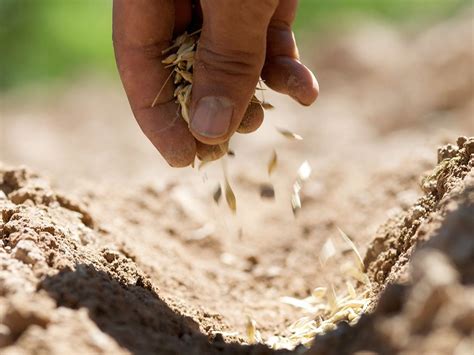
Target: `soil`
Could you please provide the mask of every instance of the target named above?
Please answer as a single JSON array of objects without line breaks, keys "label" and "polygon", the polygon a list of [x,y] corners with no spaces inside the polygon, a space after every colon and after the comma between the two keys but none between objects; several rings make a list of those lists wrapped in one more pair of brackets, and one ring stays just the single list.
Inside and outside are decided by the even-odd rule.
[{"label": "soil", "polygon": [[[317,54],[310,58],[318,69],[323,91],[317,106],[305,110],[276,94],[264,93],[276,109],[270,112],[260,132],[238,137],[230,143],[237,156],[228,160],[230,180],[237,197],[237,216],[231,214],[223,202],[216,206],[212,196],[221,177],[219,163],[202,170],[171,170],[163,164],[135,126],[119,85],[84,79],[66,90],[42,89],[2,97],[5,129],[1,141],[0,200],[0,352],[7,354],[120,353],[154,354],[274,354],[264,345],[245,345],[247,317],[255,319],[263,338],[285,333],[290,324],[308,314],[279,300],[285,296],[303,298],[330,279],[338,292],[345,287],[339,266],[349,258],[345,244],[337,239],[338,227],[348,233],[365,257],[365,268],[372,281],[373,309],[352,328],[341,322],[337,330],[316,338],[311,354],[339,354],[369,351],[380,353],[468,353],[472,346],[474,307],[472,302],[474,221],[473,140],[457,136],[474,136],[474,103],[473,48],[464,44],[472,40],[472,14],[464,15],[409,36],[385,27],[370,28],[316,45]],[[313,176],[303,187],[301,212],[294,218],[289,200],[297,168],[306,159],[313,168]],[[270,182],[275,186],[275,200],[260,199],[259,187],[269,181],[265,167],[273,149],[278,151],[279,165]],[[327,238],[334,238],[337,253],[332,264],[322,268],[318,260]],[[301,143],[286,140],[274,132],[273,125],[287,127],[306,137]],[[436,146],[453,142],[436,153]]]}]

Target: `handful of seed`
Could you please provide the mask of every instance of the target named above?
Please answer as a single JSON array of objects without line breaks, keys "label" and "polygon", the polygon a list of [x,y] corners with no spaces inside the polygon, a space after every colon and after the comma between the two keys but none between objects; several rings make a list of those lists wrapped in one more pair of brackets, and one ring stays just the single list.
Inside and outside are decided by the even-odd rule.
[{"label": "handful of seed", "polygon": [[[160,90],[152,103],[152,107],[154,107],[165,85],[172,79],[175,86],[174,95],[176,101],[180,107],[181,115],[185,121],[189,124],[190,116],[190,107],[192,94],[193,80],[193,71],[195,59],[195,55],[199,41],[201,29],[189,34],[186,32],[176,38],[171,46],[164,50],[162,53],[167,56],[162,61],[166,68],[171,68],[172,72]],[[250,102],[259,104],[266,110],[274,107],[270,104],[258,99],[255,94]]]}]

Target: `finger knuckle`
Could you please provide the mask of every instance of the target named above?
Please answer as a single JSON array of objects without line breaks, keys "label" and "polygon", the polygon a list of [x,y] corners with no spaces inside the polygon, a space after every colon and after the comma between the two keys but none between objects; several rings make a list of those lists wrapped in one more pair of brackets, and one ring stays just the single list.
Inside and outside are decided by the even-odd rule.
[{"label": "finger knuckle", "polygon": [[113,42],[115,50],[121,53],[133,53],[141,55],[148,59],[153,60],[162,59],[164,56],[162,51],[169,47],[170,43],[169,41],[154,41],[146,43],[139,43],[127,42],[119,40],[113,37]]},{"label": "finger knuckle", "polygon": [[244,51],[225,48],[220,48],[216,46],[204,45],[200,45],[196,54],[196,65],[201,69],[213,72],[224,73],[233,76],[253,76],[258,75],[261,69],[259,65],[259,62],[264,60],[259,53],[253,53],[250,51]]}]

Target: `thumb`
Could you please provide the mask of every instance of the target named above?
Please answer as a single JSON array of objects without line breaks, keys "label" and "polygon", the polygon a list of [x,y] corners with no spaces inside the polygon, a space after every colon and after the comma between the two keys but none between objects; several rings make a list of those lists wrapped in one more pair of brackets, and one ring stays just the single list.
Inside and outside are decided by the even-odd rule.
[{"label": "thumb", "polygon": [[203,27],[196,55],[194,69],[190,128],[193,135],[200,141],[207,144],[219,144],[227,141],[238,128],[255,90],[265,59],[266,35],[269,22],[278,4],[278,0],[228,0],[224,1],[202,0],[203,20]]}]

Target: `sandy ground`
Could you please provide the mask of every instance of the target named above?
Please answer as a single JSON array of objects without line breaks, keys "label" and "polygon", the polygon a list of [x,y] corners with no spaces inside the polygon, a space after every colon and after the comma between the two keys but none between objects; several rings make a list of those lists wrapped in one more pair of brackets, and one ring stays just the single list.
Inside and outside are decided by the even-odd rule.
[{"label": "sandy ground", "polygon": [[[20,169],[2,173],[2,202],[0,292],[1,306],[0,351],[15,353],[64,353],[65,349],[76,349],[76,353],[207,353],[221,349],[228,353],[265,352],[265,348],[243,347],[247,317],[254,318],[264,338],[283,333],[290,324],[305,315],[303,310],[281,303],[281,296],[304,297],[331,278],[338,292],[344,285],[339,267],[348,257],[338,237],[338,226],[352,238],[364,255],[373,237],[380,237],[379,225],[408,209],[425,193],[420,187],[420,177],[437,164],[436,147],[456,140],[459,135],[474,136],[474,49],[472,43],[472,16],[464,16],[417,33],[400,33],[376,25],[337,39],[314,43],[314,55],[305,54],[319,75],[322,91],[316,106],[302,109],[283,96],[264,92],[276,109],[268,112],[263,128],[255,134],[237,137],[230,143],[237,156],[229,160],[230,178],[237,197],[238,213],[234,217],[223,203],[215,206],[211,195],[222,178],[218,162],[203,170],[172,170],[164,164],[136,126],[119,85],[83,79],[65,89],[51,86],[2,97],[1,160],[10,166],[25,165],[41,173],[42,179]],[[302,193],[303,208],[295,219],[289,201],[298,166],[307,159],[314,170]],[[276,192],[275,202],[259,199],[259,185],[268,181],[266,166],[273,148],[279,153],[279,166],[272,179]],[[327,238],[334,238],[338,252],[332,267],[322,268],[318,261]],[[286,127],[305,136],[302,142],[288,141],[275,132],[274,126]],[[403,271],[373,276],[375,291],[385,288],[386,279],[398,280]],[[235,345],[224,344],[216,333],[225,333],[225,341],[238,341]],[[472,170],[467,157],[463,170]],[[453,199],[466,194],[455,190]],[[323,354],[327,340],[321,340],[321,350]],[[399,254],[388,268],[397,265]]]}]

